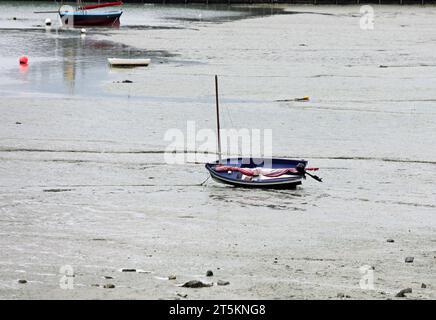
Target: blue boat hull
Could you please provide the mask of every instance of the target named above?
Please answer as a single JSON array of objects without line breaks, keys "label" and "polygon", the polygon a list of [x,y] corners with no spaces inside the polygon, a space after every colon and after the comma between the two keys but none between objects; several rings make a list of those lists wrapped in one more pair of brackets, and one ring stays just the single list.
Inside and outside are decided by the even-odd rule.
[{"label": "blue boat hull", "polygon": [[84,11],[80,11],[76,12],[60,12],[59,14],[61,18],[64,25],[72,24],[74,26],[119,26],[120,22],[120,18],[122,14],[122,11],[104,12],[95,13],[91,13]]},{"label": "blue boat hull", "polygon": [[237,187],[256,188],[283,189],[294,189],[301,184],[305,174],[291,174],[284,176],[266,179],[259,179],[255,178],[249,181],[243,179],[243,174],[238,171],[216,171],[215,168],[217,164],[228,166],[253,169],[256,168],[272,169],[295,168],[299,165],[305,168],[308,162],[304,160],[282,159],[275,158],[271,159],[253,158],[230,158],[228,159],[223,159],[219,164],[219,161],[208,163],[205,166],[214,180],[221,183],[232,185]]}]

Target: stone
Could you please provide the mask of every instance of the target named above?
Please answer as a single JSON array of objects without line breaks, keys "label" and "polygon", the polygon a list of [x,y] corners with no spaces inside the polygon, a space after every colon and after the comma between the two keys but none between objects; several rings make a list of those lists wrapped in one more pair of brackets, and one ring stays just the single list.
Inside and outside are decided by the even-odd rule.
[{"label": "stone", "polygon": [[422,283],[421,286],[421,288],[427,288],[427,285],[424,283]]},{"label": "stone", "polygon": [[213,284],[204,283],[200,281],[196,280],[192,280],[183,284],[182,287],[191,288],[196,288],[211,287]]},{"label": "stone", "polygon": [[218,279],[217,285],[220,286],[225,286],[230,284],[230,283],[229,281],[219,280]]},{"label": "stone", "polygon": [[387,242],[390,243],[394,243],[395,242],[394,239],[387,239]]},{"label": "stone", "polygon": [[114,284],[106,284],[105,283],[104,288],[108,289],[112,289],[116,287],[115,286]]},{"label": "stone", "polygon": [[413,263],[414,261],[414,257],[408,256],[410,257],[406,257],[405,260],[406,263]]},{"label": "stone", "polygon": [[405,289],[404,289],[398,292],[395,296],[396,297],[406,297],[406,293],[412,293],[412,288],[407,288]]},{"label": "stone", "polygon": [[129,80],[123,80],[122,83],[133,83],[133,81]]},{"label": "stone", "polygon": [[21,279],[20,280],[19,278],[18,283],[22,284],[26,284],[27,282],[27,280]]},{"label": "stone", "polygon": [[213,274],[212,270],[207,270],[206,275],[208,277],[214,276],[213,275]]},{"label": "stone", "polygon": [[120,270],[122,271],[120,272],[136,272],[136,269],[132,269],[125,268]]}]

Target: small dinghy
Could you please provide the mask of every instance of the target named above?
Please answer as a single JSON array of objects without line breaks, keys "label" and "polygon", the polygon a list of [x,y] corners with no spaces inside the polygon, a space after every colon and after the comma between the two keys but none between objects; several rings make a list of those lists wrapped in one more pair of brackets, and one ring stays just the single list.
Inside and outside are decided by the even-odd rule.
[{"label": "small dinghy", "polygon": [[256,188],[293,189],[302,184],[302,180],[306,178],[306,174],[321,183],[322,179],[306,171],[311,170],[315,171],[319,168],[306,168],[308,162],[304,160],[273,158],[242,158],[244,157],[235,158],[221,159],[220,123],[219,118],[218,87],[218,80],[215,75],[216,99],[218,148],[218,152],[219,160],[205,165],[214,181],[239,187]]},{"label": "small dinghy", "polygon": [[297,186],[301,184],[304,177],[307,161],[303,160],[281,159],[276,158],[267,160],[259,158],[231,158],[206,164],[206,167],[214,181],[241,187],[270,188],[293,189]]},{"label": "small dinghy", "polygon": [[148,59],[139,59],[119,58],[108,58],[108,62],[111,66],[116,67],[129,67],[144,66],[148,66],[152,60]]}]

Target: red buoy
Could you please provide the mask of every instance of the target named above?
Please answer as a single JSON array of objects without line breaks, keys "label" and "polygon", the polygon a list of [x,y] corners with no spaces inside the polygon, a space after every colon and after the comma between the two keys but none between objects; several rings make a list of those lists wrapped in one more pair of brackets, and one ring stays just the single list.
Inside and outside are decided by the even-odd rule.
[{"label": "red buoy", "polygon": [[19,63],[22,65],[27,65],[28,63],[28,57],[26,56],[21,56],[19,59]]}]

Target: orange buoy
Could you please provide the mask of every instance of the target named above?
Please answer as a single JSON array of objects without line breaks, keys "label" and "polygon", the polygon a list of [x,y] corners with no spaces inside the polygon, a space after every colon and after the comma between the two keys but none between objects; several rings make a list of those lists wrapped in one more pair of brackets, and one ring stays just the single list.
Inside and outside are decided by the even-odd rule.
[{"label": "orange buoy", "polygon": [[28,57],[26,56],[21,56],[19,59],[19,63],[22,65],[27,65],[28,63]]}]

